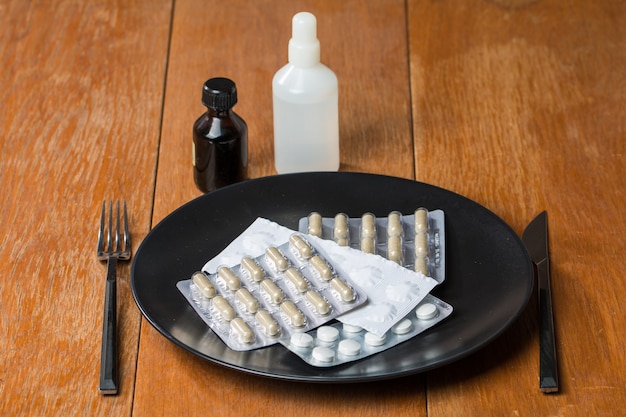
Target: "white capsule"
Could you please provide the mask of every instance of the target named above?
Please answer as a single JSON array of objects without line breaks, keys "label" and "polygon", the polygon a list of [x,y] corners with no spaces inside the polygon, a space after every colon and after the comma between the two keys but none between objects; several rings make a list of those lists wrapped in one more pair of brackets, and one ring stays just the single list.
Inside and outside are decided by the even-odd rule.
[{"label": "white capsule", "polygon": [[270,247],[266,249],[266,255],[269,260],[274,266],[277,271],[282,272],[288,268],[289,264],[287,260],[279,250],[275,247]]},{"label": "white capsule", "polygon": [[295,234],[290,236],[289,241],[293,248],[295,248],[299,255],[304,259],[308,259],[312,256],[313,252],[311,247],[308,242],[299,235]]},{"label": "white capsule", "polygon": [[346,339],[339,342],[338,347],[338,351],[342,354],[348,356],[355,356],[360,354],[361,350],[361,345],[356,340],[352,339]]},{"label": "white capsule", "polygon": [[261,288],[269,298],[273,304],[279,304],[283,301],[284,295],[281,289],[270,279],[265,279],[260,284]]},{"label": "white capsule", "polygon": [[328,281],[333,277],[333,273],[331,269],[324,259],[317,255],[315,255],[308,260],[318,273],[323,280]]},{"label": "white capsule", "polygon": [[312,357],[316,360],[320,362],[328,363],[334,361],[334,351],[328,347],[322,346],[318,346],[313,349],[312,353]]},{"label": "white capsule", "polygon": [[212,299],[213,305],[219,314],[225,321],[229,322],[235,318],[235,311],[229,303],[223,296],[217,295]]},{"label": "white capsule", "polygon": [[274,318],[270,315],[268,311],[262,309],[256,313],[255,318],[262,327],[266,335],[272,337],[277,336],[280,332],[280,327]]},{"label": "white capsule", "polygon": [[235,294],[237,298],[243,305],[247,313],[252,314],[257,312],[259,306],[258,302],[247,289],[242,287],[242,288],[238,289]]},{"label": "white capsule", "polygon": [[308,217],[308,228],[307,233],[313,236],[320,237],[322,236],[322,216],[316,212],[312,212]]},{"label": "white capsule", "polygon": [[423,303],[416,311],[416,316],[421,320],[429,320],[434,318],[438,316],[439,311],[436,305],[431,303]]},{"label": "white capsule", "polygon": [[238,337],[240,342],[246,344],[252,344],[254,341],[254,334],[250,328],[241,317],[237,317],[230,322],[231,328]]},{"label": "white capsule", "polygon": [[355,300],[355,294],[352,288],[339,278],[335,277],[330,281],[331,287],[337,292],[344,303],[349,303]]},{"label": "white capsule", "polygon": [[219,277],[223,279],[226,285],[229,290],[234,291],[238,290],[241,286],[241,282],[238,276],[229,268],[224,266],[218,268],[217,272]]},{"label": "white capsule", "polygon": [[293,284],[296,290],[300,293],[304,293],[308,288],[308,283],[297,269],[292,266],[285,271],[285,275],[288,280]]},{"label": "white capsule", "polygon": [[248,257],[244,257],[241,261],[241,265],[248,275],[253,282],[259,282],[264,279],[265,273],[263,269],[252,259]]},{"label": "white capsule", "polygon": [[330,306],[328,303],[320,294],[313,290],[307,291],[305,296],[308,302],[313,306],[319,316],[327,316],[330,312]]},{"label": "white capsule", "polygon": [[209,299],[213,298],[216,294],[215,288],[208,278],[204,273],[200,272],[195,272],[192,277],[193,282],[200,293],[205,299]]},{"label": "white capsule", "polygon": [[326,342],[332,342],[336,341],[339,337],[339,331],[335,327],[329,326],[322,326],[317,329],[317,337],[319,341]]},{"label": "white capsule", "polygon": [[389,213],[387,221],[387,236],[402,236],[403,234],[402,217],[401,213],[397,211],[392,211],[394,212]]},{"label": "white capsule", "polygon": [[288,300],[282,303],[280,307],[283,312],[289,319],[292,326],[297,328],[305,326],[305,317],[303,313],[298,309],[292,301]]},{"label": "white capsule", "polygon": [[426,232],[428,229],[428,210],[424,208],[418,208],[414,214],[414,224],[416,233],[421,232]]}]

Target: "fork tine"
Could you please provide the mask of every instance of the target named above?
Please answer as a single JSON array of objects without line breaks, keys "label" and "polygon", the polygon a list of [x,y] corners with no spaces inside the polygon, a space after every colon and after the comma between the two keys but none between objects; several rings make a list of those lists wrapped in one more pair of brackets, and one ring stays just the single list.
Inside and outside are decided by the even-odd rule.
[{"label": "fork tine", "polygon": [[104,251],[104,236],[105,220],[105,216],[106,208],[105,201],[103,201],[102,206],[102,208],[100,220],[100,226],[98,234],[97,252],[100,253]]},{"label": "fork tine", "polygon": [[124,250],[128,252],[130,249],[131,244],[130,241],[130,236],[128,218],[126,201],[124,201]]},{"label": "fork tine", "polygon": [[122,249],[122,239],[120,225],[120,204],[119,199],[116,203],[116,222],[115,243],[115,252],[120,253]]},{"label": "fork tine", "polygon": [[113,222],[112,218],[113,208],[113,202],[111,199],[109,203],[108,221],[107,242],[105,246],[106,246],[106,250],[110,252],[112,250],[113,246],[113,239],[112,232]]}]

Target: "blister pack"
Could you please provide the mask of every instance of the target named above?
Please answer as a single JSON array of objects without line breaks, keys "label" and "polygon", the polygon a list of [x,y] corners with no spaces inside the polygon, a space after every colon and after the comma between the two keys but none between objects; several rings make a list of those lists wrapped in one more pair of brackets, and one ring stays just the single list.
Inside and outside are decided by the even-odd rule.
[{"label": "blister pack", "polygon": [[392,211],[385,217],[378,217],[371,213],[364,213],[360,218],[350,218],[344,213],[339,213],[332,217],[324,217],[316,212],[312,212],[309,216],[300,218],[298,231],[327,240],[332,240],[341,246],[347,246],[369,253],[380,255],[404,267],[434,278],[439,284],[445,280],[445,216],[442,210],[429,211],[424,208],[418,208],[413,214],[403,214],[398,211]]},{"label": "blister pack", "polygon": [[454,309],[450,305],[431,295],[427,295],[419,305],[387,332],[382,335],[376,335],[367,331],[360,327],[336,322],[322,326],[306,333],[293,333],[289,339],[280,340],[282,344],[309,364],[318,367],[330,367],[361,359],[386,350],[410,339],[439,323],[451,314]]},{"label": "blister pack", "polygon": [[195,272],[191,279],[178,282],[177,287],[206,322],[231,349],[241,351],[271,345],[295,332],[305,332],[326,323],[339,315],[357,307],[365,302],[367,297],[340,268],[331,262],[323,249],[299,233],[293,233],[285,244],[268,246],[262,255],[255,257],[243,256],[237,266],[219,265],[215,273]]}]

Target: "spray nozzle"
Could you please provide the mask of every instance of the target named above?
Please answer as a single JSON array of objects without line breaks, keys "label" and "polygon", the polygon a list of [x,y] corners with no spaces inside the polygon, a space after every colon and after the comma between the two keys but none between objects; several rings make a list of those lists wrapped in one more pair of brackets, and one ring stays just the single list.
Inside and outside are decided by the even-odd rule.
[{"label": "spray nozzle", "polygon": [[289,42],[288,54],[289,62],[295,66],[300,67],[309,67],[320,63],[320,44],[317,38],[316,19],[313,14],[306,12],[301,12],[294,15],[292,22],[292,37]]}]

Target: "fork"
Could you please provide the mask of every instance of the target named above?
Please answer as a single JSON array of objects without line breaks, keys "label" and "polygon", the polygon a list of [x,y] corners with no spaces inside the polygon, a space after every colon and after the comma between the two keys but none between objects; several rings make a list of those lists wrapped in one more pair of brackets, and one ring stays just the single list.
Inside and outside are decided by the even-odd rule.
[{"label": "fork", "polygon": [[102,207],[97,247],[97,256],[100,261],[107,260],[107,271],[102,340],[99,389],[102,394],[117,394],[118,388],[117,345],[117,326],[116,273],[118,260],[129,260],[131,255],[131,248],[126,201],[123,205],[123,226],[120,225],[120,201],[116,202],[115,225],[113,218],[113,201],[109,201],[108,217],[105,202],[103,202]]}]

